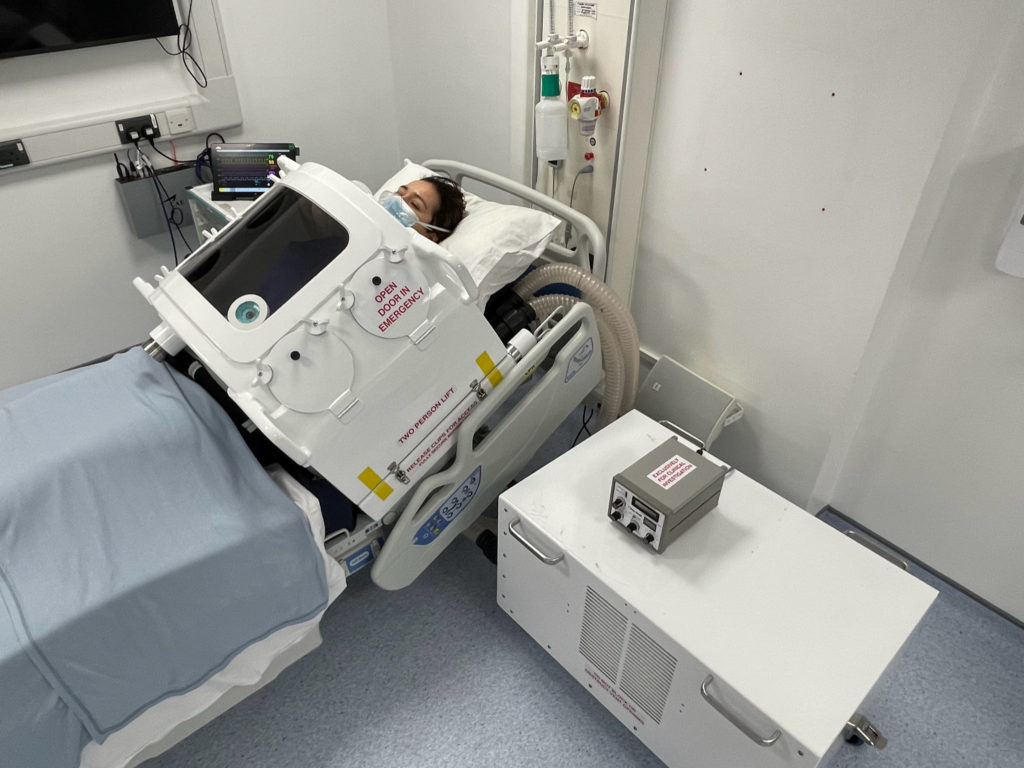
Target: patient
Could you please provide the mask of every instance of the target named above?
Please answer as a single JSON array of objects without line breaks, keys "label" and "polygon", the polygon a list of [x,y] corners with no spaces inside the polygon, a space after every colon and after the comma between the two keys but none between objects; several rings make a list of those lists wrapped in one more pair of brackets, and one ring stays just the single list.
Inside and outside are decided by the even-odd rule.
[{"label": "patient", "polygon": [[465,215],[465,200],[460,186],[449,178],[435,175],[410,182],[400,187],[395,193],[416,215],[420,223],[412,225],[416,231],[435,242],[440,242],[448,236]]}]

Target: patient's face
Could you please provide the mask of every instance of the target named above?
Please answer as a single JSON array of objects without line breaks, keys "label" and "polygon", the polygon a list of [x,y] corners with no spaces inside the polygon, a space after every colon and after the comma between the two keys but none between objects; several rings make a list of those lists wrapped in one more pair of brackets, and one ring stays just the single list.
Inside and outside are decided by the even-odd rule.
[{"label": "patient's face", "polygon": [[[416,180],[398,188],[397,193],[413,210],[421,222],[432,223],[434,217],[440,208],[440,196],[435,187],[429,182],[422,180]],[[430,239],[437,242],[437,234],[417,225],[413,228]]]}]

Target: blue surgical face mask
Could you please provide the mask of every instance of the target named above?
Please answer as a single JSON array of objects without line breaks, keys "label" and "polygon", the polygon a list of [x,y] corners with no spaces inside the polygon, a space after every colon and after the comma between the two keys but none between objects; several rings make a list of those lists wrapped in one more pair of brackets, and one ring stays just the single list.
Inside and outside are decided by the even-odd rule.
[{"label": "blue surgical face mask", "polygon": [[410,227],[417,223],[420,223],[418,217],[413,210],[401,197],[394,193],[390,192],[385,192],[378,198],[378,202],[393,216],[404,226]]},{"label": "blue surgical face mask", "polygon": [[420,221],[414,210],[396,193],[385,191],[378,196],[378,202],[404,226],[411,227],[418,224],[429,230],[447,233],[451,231],[446,229]]}]

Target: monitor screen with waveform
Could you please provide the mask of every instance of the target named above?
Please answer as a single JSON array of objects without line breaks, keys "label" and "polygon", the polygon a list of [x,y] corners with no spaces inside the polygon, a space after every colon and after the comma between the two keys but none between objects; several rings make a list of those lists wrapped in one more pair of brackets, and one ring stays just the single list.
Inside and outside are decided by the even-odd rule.
[{"label": "monitor screen with waveform", "polygon": [[300,152],[292,143],[236,143],[232,144],[213,144],[210,149],[211,165],[213,176],[211,200],[251,200],[268,190],[273,183],[271,178],[279,173],[277,158],[285,154],[294,161]]}]

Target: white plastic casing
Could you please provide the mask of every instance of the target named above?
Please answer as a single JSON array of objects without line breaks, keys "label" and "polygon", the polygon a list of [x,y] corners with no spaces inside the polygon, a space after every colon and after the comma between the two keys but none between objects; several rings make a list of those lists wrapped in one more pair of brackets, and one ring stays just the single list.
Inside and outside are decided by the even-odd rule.
[{"label": "white plastic casing", "polygon": [[[355,184],[322,166],[310,163],[291,168],[272,188],[154,287],[137,278],[135,284],[160,315],[159,332],[165,341],[184,344],[224,386],[253,423],[293,460],[311,467],[378,521],[391,510],[452,446],[455,429],[482,392],[494,387],[511,363],[500,340],[474,303],[476,288],[446,250],[399,224]],[[240,327],[214,306],[187,278],[244,228],[274,225],[273,217],[261,219],[287,187],[300,194],[345,227],[349,241],[340,253],[278,308],[250,327]]]},{"label": "white plastic casing", "polygon": [[509,353],[513,355],[517,362],[537,345],[537,339],[531,331],[527,329],[522,329],[513,336],[508,345]]}]

